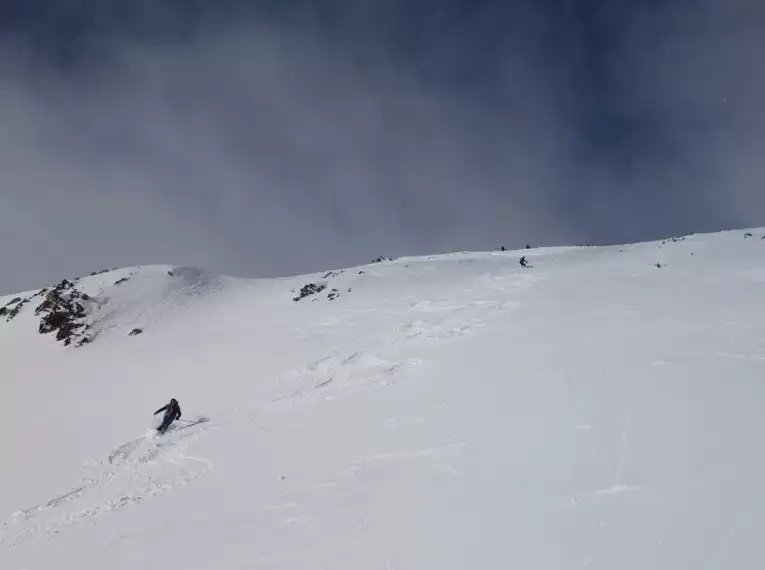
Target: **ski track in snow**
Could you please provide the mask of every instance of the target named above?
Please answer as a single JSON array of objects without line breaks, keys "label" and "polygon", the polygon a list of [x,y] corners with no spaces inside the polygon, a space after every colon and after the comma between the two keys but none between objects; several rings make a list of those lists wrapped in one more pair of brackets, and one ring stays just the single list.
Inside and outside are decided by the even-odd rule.
[{"label": "ski track in snow", "polygon": [[127,506],[139,503],[160,494],[178,489],[209,472],[213,465],[204,459],[188,456],[183,453],[205,434],[211,425],[208,418],[201,417],[189,424],[177,426],[161,438],[155,437],[153,433],[122,444],[113,450],[106,459],[84,465],[81,470],[90,474],[83,477],[81,485],[72,490],[33,507],[18,511],[0,525],[0,543],[9,546],[19,546],[32,543],[39,534],[52,537],[75,524],[113,513]]}]

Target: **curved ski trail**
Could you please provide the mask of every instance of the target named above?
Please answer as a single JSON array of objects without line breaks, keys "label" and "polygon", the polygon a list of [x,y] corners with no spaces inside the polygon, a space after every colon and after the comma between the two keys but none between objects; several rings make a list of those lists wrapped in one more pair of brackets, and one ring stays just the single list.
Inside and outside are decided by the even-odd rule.
[{"label": "curved ski trail", "polygon": [[159,437],[153,429],[145,435],[117,446],[105,459],[85,464],[81,469],[83,473],[81,484],[67,492],[32,507],[17,511],[8,519],[0,524],[0,544],[8,546],[28,545],[41,535],[51,537],[78,523],[113,513],[129,505],[136,504],[160,494],[178,489],[209,472],[213,464],[202,458],[189,456],[184,454],[213,425],[207,417],[201,416],[189,423],[177,425]]}]

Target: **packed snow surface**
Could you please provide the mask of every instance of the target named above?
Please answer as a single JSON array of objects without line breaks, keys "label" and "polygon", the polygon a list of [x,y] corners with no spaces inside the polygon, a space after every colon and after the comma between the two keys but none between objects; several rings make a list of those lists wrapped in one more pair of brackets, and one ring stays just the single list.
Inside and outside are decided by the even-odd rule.
[{"label": "packed snow surface", "polygon": [[[0,569],[332,569],[336,570],[593,569],[611,570],[744,569],[765,568],[765,452],[765,243],[762,230],[745,230],[616,247],[554,248],[396,259],[323,274],[272,280],[238,280],[186,268],[151,266],[110,271],[73,281],[86,297],[91,345],[66,347],[50,334],[39,334],[34,299],[9,322],[0,318]],[[184,416],[165,436],[155,436],[153,412],[173,397],[179,400]],[[0,297],[0,308],[16,296]]]}]

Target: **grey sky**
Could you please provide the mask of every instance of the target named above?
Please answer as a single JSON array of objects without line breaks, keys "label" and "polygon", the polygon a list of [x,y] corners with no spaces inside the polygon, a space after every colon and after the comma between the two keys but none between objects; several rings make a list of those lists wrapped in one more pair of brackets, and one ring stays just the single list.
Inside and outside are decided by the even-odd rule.
[{"label": "grey sky", "polygon": [[[763,9],[753,3],[701,1],[580,9],[575,2],[519,3],[513,10],[491,2],[461,20],[456,12],[437,18],[439,3],[418,4],[417,26],[406,30],[407,8],[386,15],[384,33],[362,37],[381,15],[361,8],[341,29],[321,27],[314,15],[296,22],[272,16],[204,17],[181,35],[100,32],[82,44],[69,19],[49,16],[43,27],[20,26],[4,30],[0,65],[0,291],[10,292],[118,264],[181,263],[236,275],[261,276],[293,274],[367,261],[378,256],[532,244],[607,243],[765,223],[760,157],[764,131],[759,99],[762,88]],[[79,47],[58,61],[51,53],[70,42]],[[50,44],[39,41],[58,26],[64,29]]]}]

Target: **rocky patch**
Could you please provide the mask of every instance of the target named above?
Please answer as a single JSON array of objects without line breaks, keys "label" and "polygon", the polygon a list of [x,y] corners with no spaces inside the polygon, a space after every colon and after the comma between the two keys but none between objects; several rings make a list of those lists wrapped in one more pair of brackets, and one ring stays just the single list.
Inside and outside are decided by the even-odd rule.
[{"label": "rocky patch", "polygon": [[22,309],[29,301],[29,299],[25,299],[15,298],[10,304],[3,307],[0,311],[0,316],[6,316],[6,322],[9,322],[15,318],[19,314]]},{"label": "rocky patch", "polygon": [[680,243],[686,241],[686,236],[682,236],[684,237],[672,237],[661,241],[660,245],[666,245],[672,243]]},{"label": "rocky patch", "polygon": [[[341,290],[337,287],[330,288],[328,281],[340,277],[346,273],[344,269],[339,271],[330,271],[324,274],[321,280],[314,282],[308,283],[302,287],[297,295],[293,297],[293,301],[297,302],[309,297],[313,296],[312,302],[320,300],[317,296],[329,289],[326,297],[329,301],[333,301],[339,298]],[[347,291],[351,292],[351,287],[347,287]],[[363,274],[365,271],[359,271],[358,274]],[[292,292],[295,292],[293,288]]]},{"label": "rocky patch", "polygon": [[48,292],[43,302],[39,304],[35,310],[35,315],[42,317],[38,327],[39,334],[48,334],[56,331],[56,340],[62,342],[67,346],[74,342],[79,346],[87,343],[91,340],[86,334],[89,328],[85,321],[87,315],[86,310],[81,301],[87,301],[91,298],[76,288],[73,283],[65,279]]},{"label": "rocky patch", "polygon": [[308,283],[302,287],[298,295],[292,299],[297,302],[307,297],[320,293],[326,289],[327,285],[322,283]]},{"label": "rocky patch", "polygon": [[43,297],[43,301],[34,309],[34,315],[40,317],[38,332],[42,334],[56,333],[56,339],[69,346],[75,340],[79,346],[91,340],[85,335],[89,328],[85,321],[87,315],[85,307],[82,303],[90,300],[89,296],[79,291],[71,281],[64,279],[52,289],[44,288],[27,298],[14,298],[0,310],[0,316],[6,316],[6,322],[13,320],[27,304],[36,298]]}]

